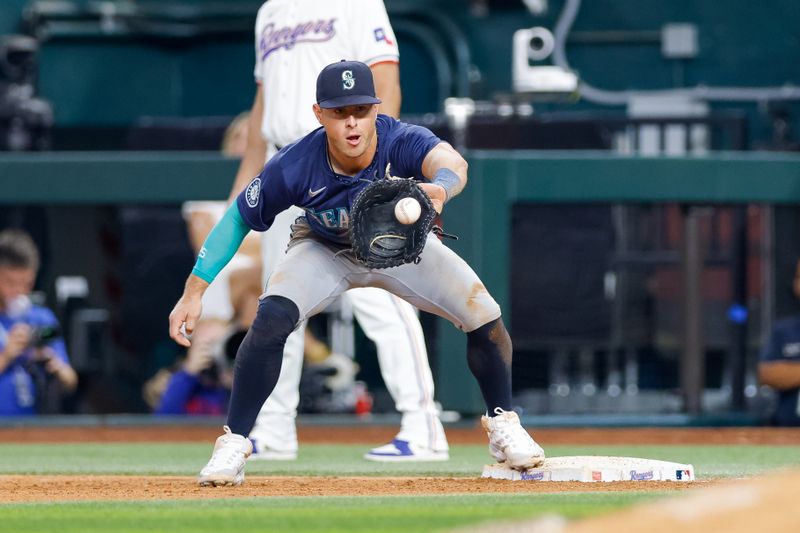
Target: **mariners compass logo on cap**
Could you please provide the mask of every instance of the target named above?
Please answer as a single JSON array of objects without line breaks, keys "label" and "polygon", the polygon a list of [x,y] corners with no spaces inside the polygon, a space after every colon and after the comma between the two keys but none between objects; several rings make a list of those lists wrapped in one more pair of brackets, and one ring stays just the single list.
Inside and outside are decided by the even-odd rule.
[{"label": "mariners compass logo on cap", "polygon": [[344,90],[350,90],[354,88],[355,84],[355,79],[351,70],[346,70],[342,72],[342,85]]},{"label": "mariners compass logo on cap", "polygon": [[342,60],[342,61],[328,65],[320,73],[317,79],[316,95],[319,106],[326,109],[365,104],[378,104],[382,101],[376,97],[372,73],[368,65],[360,62]]}]

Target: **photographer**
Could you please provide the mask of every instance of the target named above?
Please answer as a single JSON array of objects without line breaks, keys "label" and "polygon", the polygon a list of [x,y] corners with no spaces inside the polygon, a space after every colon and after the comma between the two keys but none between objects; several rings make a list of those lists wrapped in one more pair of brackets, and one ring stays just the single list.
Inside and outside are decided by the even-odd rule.
[{"label": "photographer", "polygon": [[63,392],[73,392],[77,385],[77,374],[70,365],[63,340],[60,335],[56,318],[49,309],[33,304],[29,298],[39,267],[39,253],[31,238],[25,232],[14,230],[0,231],[0,415],[27,415],[36,414],[36,378],[40,376],[53,376],[61,386]]},{"label": "photographer", "polygon": [[232,360],[236,350],[226,349],[225,344],[221,339],[226,339],[229,327],[225,322],[214,320],[206,320],[200,324],[193,335],[193,343],[179,369],[171,374],[155,410],[155,414],[176,414],[221,415],[226,413],[232,380]]}]

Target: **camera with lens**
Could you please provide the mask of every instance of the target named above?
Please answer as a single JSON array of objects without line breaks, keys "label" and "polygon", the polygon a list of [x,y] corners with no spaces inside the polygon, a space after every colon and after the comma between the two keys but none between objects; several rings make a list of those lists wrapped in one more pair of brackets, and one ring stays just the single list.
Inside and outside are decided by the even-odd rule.
[{"label": "camera with lens", "polygon": [[213,361],[210,365],[200,372],[200,375],[207,378],[215,381],[219,380],[221,372],[227,369],[232,368],[239,346],[247,333],[247,329],[239,329],[232,332],[222,343],[221,351],[215,356]]},{"label": "camera with lens", "polygon": [[38,57],[39,45],[35,39],[24,35],[9,35],[0,37],[0,150],[15,151],[33,151],[50,149],[50,133],[53,123],[53,113],[51,105],[47,101],[36,97],[36,80],[38,69]]},{"label": "camera with lens", "polygon": [[31,348],[42,348],[54,340],[59,338],[63,335],[60,329],[56,324],[51,326],[37,326],[32,328],[30,339],[28,345]]},{"label": "camera with lens", "polygon": [[[63,336],[60,328],[56,325],[48,326],[31,326],[31,334],[28,343],[28,349],[37,350],[45,347],[51,342]],[[34,356],[26,364],[28,371],[34,374],[45,369],[46,365],[51,359],[51,354],[34,354]]]}]

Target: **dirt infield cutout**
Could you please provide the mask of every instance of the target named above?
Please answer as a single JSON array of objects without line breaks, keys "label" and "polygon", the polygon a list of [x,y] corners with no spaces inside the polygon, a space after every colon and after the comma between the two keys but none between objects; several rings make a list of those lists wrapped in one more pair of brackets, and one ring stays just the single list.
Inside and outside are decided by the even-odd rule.
[{"label": "dirt infield cutout", "polygon": [[237,487],[199,487],[194,478],[178,476],[125,476],[14,475],[0,477],[0,502],[8,503],[101,500],[151,500],[294,496],[356,496],[503,493],[547,493],[559,492],[685,490],[692,487],[710,485],[709,481],[689,483],[661,482],[624,482],[604,483],[556,482],[540,483],[471,478],[393,477],[328,477],[248,476],[244,485]]},{"label": "dirt infield cutout", "polygon": [[[242,487],[200,488],[193,476],[35,475],[0,475],[0,503],[106,500],[145,500],[296,496],[353,496],[500,493],[537,493],[615,491],[687,491],[718,484],[716,480],[701,479],[691,483],[647,481],[601,483],[512,481],[479,478],[480,467],[476,465],[476,478],[381,477],[248,476]],[[555,429],[533,430],[542,445],[561,444],[587,445],[588,454],[592,445],[609,444],[800,444],[800,430],[783,430],[771,428],[641,428],[620,429]],[[208,427],[98,427],[86,428],[64,427],[0,428],[0,442],[208,442],[210,448],[219,429]],[[378,443],[391,438],[397,428],[368,426],[360,427],[299,427],[300,443]],[[452,444],[485,443],[485,434],[478,428],[447,429],[448,438]]]}]

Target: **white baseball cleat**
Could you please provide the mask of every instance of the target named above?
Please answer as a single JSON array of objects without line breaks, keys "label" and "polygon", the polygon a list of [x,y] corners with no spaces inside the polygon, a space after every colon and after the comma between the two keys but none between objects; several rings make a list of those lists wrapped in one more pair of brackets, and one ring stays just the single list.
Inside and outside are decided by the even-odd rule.
[{"label": "white baseball cleat", "polygon": [[251,455],[253,447],[249,439],[241,435],[233,434],[228,426],[224,426],[225,434],[219,437],[216,441],[211,459],[201,471],[198,480],[200,486],[223,486],[230,485],[237,486],[242,484],[244,480],[244,468],[247,458]]},{"label": "white baseball cleat", "polygon": [[524,470],[542,465],[545,459],[545,452],[533,439],[521,425],[518,415],[512,411],[505,411],[499,407],[494,409],[496,416],[490,417],[485,415],[481,417],[481,423],[489,438],[489,452],[500,463],[504,463],[515,470]]},{"label": "white baseball cleat", "polygon": [[379,462],[423,462],[446,461],[450,458],[447,450],[435,450],[419,446],[413,443],[403,440],[397,439],[393,439],[391,443],[375,448],[364,455],[364,459]]}]

